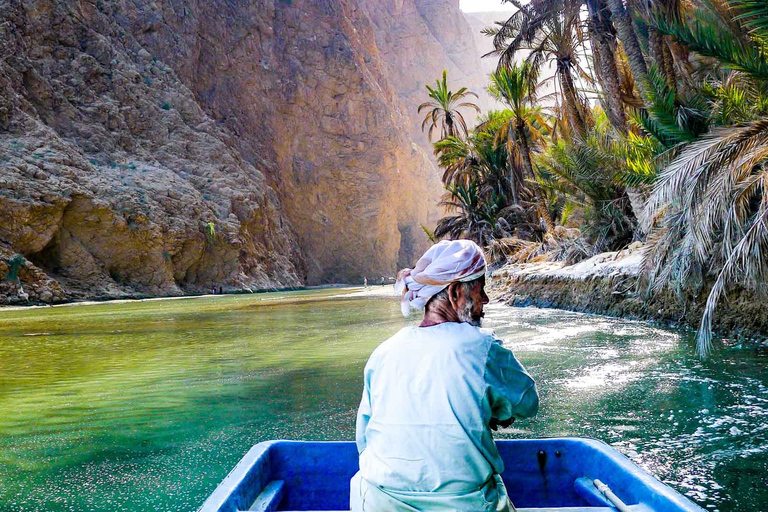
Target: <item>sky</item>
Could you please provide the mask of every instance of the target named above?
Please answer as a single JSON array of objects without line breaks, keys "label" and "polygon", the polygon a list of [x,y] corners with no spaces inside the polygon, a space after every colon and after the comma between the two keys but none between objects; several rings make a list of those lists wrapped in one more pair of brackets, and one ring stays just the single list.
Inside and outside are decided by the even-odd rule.
[{"label": "sky", "polygon": [[460,0],[460,7],[462,11],[467,12],[497,11],[506,10],[515,10],[514,6],[509,3],[502,3],[501,0]]}]

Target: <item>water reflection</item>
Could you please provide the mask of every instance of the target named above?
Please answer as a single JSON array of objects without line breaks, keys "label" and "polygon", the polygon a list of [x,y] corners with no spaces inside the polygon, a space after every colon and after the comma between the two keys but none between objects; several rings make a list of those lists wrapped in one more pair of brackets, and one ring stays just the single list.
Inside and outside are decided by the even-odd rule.
[{"label": "water reflection", "polygon": [[[251,445],[267,438],[352,439],[363,364],[377,344],[404,325],[397,302],[374,297],[352,296],[340,290],[317,291],[9,311],[0,312],[0,510],[188,510],[196,508]],[[501,432],[502,437],[586,435],[603,439],[708,508],[724,511],[762,510],[768,502],[768,436],[765,355],[735,346],[721,346],[708,361],[696,360],[690,338],[645,324],[550,310],[514,309],[492,304],[485,319],[526,364],[539,382],[543,402],[539,417]]]},{"label": "water reflection", "polygon": [[541,383],[542,407],[539,415],[525,430],[503,432],[505,437],[556,435],[578,435],[596,437],[612,444],[635,461],[708,509],[726,511],[768,510],[768,457],[768,396],[765,391],[768,377],[763,369],[767,361],[754,350],[720,345],[711,358],[701,361],[694,356],[692,336],[650,326],[643,323],[534,308],[511,310],[501,306],[492,306],[487,317],[498,333],[528,366]]}]

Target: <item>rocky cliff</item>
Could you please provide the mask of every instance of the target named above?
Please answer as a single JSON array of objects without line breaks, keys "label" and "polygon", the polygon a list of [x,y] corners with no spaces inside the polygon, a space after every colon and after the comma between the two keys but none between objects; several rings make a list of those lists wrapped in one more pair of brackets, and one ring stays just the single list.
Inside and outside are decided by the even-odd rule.
[{"label": "rocky cliff", "polygon": [[[509,11],[486,12],[473,12],[465,14],[477,47],[482,56],[494,51],[493,38],[487,36],[481,33],[483,30],[490,27],[498,27],[497,22],[505,22],[515,11]],[[498,58],[491,56],[480,59],[480,66],[483,74],[487,75],[496,70]]]},{"label": "rocky cliff", "polygon": [[[114,0],[0,0],[0,259],[6,265],[17,252],[25,258],[22,272],[0,288],[0,302],[19,296],[18,284],[25,285],[32,300],[84,296],[162,295],[204,291],[214,286],[243,289],[379,279],[394,274],[398,264],[411,263],[428,242],[418,224],[434,224],[441,187],[424,147],[417,144],[410,111],[421,82],[407,79],[412,73],[432,82],[443,68],[471,71],[472,37],[453,30],[465,30],[457,2],[444,0],[405,0],[407,9],[386,11],[365,0],[262,0],[258,2]],[[395,64],[389,56],[398,43],[381,36],[388,26],[402,23],[402,13],[412,14],[423,29],[410,41],[412,57]],[[417,67],[429,61],[428,71]]]},{"label": "rocky cliff", "polygon": [[215,285],[242,288],[300,284],[303,271],[299,247],[273,190],[269,187],[262,173],[238,151],[230,133],[203,110],[193,93],[170,66],[148,52],[118,21],[123,20],[118,3],[1,1],[0,12],[0,242],[58,280],[71,295],[179,294],[183,291],[200,291]]},{"label": "rocky cliff", "polygon": [[[464,85],[480,96],[475,102],[484,111],[497,104],[486,91],[489,70],[494,67],[492,58],[481,62],[482,52],[478,45],[483,37],[471,24],[472,16],[459,11],[459,0],[359,0],[376,27],[376,40],[385,66],[408,117],[411,134],[427,151],[431,152],[426,136],[421,129],[422,115],[417,114],[418,105],[428,100],[425,84],[434,86],[435,81],[440,78],[443,70],[447,70],[449,87],[455,91]],[[476,117],[473,110],[462,110],[469,127],[473,126]]]}]

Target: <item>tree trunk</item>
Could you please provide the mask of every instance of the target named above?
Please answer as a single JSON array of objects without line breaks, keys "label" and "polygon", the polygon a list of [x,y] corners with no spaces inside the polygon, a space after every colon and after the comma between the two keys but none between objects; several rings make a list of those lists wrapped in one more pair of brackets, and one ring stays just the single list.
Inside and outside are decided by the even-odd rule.
[{"label": "tree trunk", "polygon": [[647,194],[642,188],[636,187],[631,187],[626,189],[626,192],[629,199],[631,209],[638,222],[638,230],[642,232],[647,226],[648,218],[645,211],[645,204],[647,200]]},{"label": "tree trunk", "polygon": [[566,110],[568,114],[571,126],[576,135],[580,137],[584,136],[586,129],[586,124],[576,88],[570,70],[567,66],[562,65],[558,62],[559,73],[562,92]]},{"label": "tree trunk", "polygon": [[[531,155],[531,150],[527,139],[527,135],[525,131],[525,127],[521,121],[516,122],[516,132],[520,147],[523,165],[525,171],[532,179],[536,177],[533,170]],[[544,222],[547,233],[554,231],[554,223],[544,201],[537,184],[533,184],[533,189],[537,205],[537,211],[541,220]]]},{"label": "tree trunk", "polygon": [[652,58],[665,80],[668,86],[674,91],[676,90],[676,83],[672,55],[662,34],[658,32],[655,28],[649,26],[649,49]]},{"label": "tree trunk", "polygon": [[624,6],[622,0],[607,0],[611,11],[611,19],[615,25],[619,40],[621,41],[628,60],[630,68],[635,79],[635,83],[643,98],[647,87],[647,76],[648,72],[646,63],[632,21],[630,14]]},{"label": "tree trunk", "polygon": [[620,80],[617,67],[615,54],[616,40],[610,20],[607,15],[607,9],[603,0],[587,0],[589,15],[588,28],[592,44],[598,50],[600,65],[600,70],[599,74],[607,108],[606,113],[612,125],[622,133],[627,133],[627,126],[621,94]]},{"label": "tree trunk", "polygon": [[[590,33],[590,41],[592,49],[592,55],[594,66],[594,73],[596,76],[598,83],[602,85],[605,81],[602,72],[602,58],[600,54],[600,48],[593,35]],[[600,106],[606,114],[610,116],[610,108],[606,101],[605,95],[601,95],[598,99]]]},{"label": "tree trunk", "polygon": [[523,176],[520,174],[518,166],[515,165],[511,146],[510,142],[514,139],[513,135],[514,135],[513,123],[508,123],[507,142],[507,156],[509,172],[510,172],[509,177],[511,186],[514,205],[520,205],[520,192],[523,186],[524,180]]},{"label": "tree trunk", "polygon": [[674,59],[669,45],[670,39],[667,35],[662,38],[662,51],[664,75],[669,86],[675,91],[677,91],[677,76],[674,65]]},{"label": "tree trunk", "polygon": [[[671,57],[669,53],[669,48],[665,48],[667,45],[663,37],[659,31],[652,27],[648,27],[648,51],[651,55],[651,58],[667,84],[673,91],[675,90],[674,71],[671,71],[672,75],[670,77]],[[669,59],[666,55],[669,54]]]}]

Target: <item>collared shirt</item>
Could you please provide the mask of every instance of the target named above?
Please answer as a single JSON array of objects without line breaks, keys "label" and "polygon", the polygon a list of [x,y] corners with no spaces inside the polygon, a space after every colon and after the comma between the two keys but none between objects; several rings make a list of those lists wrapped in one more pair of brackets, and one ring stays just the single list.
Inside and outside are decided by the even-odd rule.
[{"label": "collared shirt", "polygon": [[505,468],[496,447],[489,426],[491,418],[501,420],[530,417],[538,412],[538,396],[535,383],[514,356],[488,331],[463,323],[444,323],[429,327],[406,327],[384,342],[373,352],[364,370],[364,391],[357,418],[356,440],[360,457],[360,475],[370,484],[389,490],[457,494],[475,492]]}]

